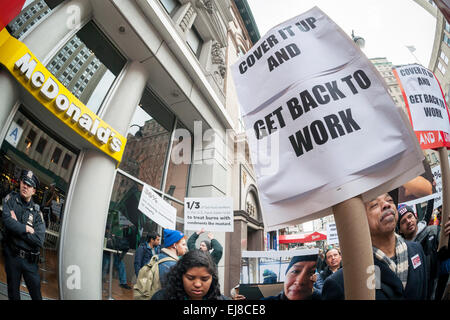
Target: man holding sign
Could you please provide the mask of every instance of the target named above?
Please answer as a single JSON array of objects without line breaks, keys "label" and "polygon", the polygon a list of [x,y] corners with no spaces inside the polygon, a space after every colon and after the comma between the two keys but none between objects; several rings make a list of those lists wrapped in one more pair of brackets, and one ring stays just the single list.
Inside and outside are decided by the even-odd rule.
[{"label": "man holding sign", "polygon": [[371,63],[343,30],[318,8],[314,7],[303,14],[282,23],[268,31],[231,69],[249,142],[249,147],[256,175],[265,227],[269,231],[334,214],[345,268],[346,255],[348,260],[354,259],[358,261],[346,269],[352,281],[347,287],[347,299],[374,299],[374,291],[361,288],[360,283],[368,266],[373,265],[367,221],[362,213],[364,209],[363,202],[401,185],[423,173],[422,161],[423,157],[414,134],[401,113],[395,106],[380,75]]},{"label": "man holding sign", "polygon": [[[427,272],[425,256],[421,247],[418,243],[405,241],[399,236],[395,234],[395,230],[398,219],[397,205],[391,195],[387,193],[365,203],[366,213],[369,222],[370,234],[372,242],[375,268],[375,279],[368,277],[367,286],[375,286],[377,300],[395,300],[399,299],[418,300],[425,300],[427,297]],[[335,300],[344,299],[344,282],[342,268],[332,275],[325,281],[322,292],[322,298],[325,300]],[[375,283],[371,280],[376,280]]]}]

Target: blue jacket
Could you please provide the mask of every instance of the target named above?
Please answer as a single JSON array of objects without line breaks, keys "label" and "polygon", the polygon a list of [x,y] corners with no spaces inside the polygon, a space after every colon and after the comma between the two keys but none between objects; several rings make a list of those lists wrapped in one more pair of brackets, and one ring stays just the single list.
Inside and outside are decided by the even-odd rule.
[{"label": "blue jacket", "polygon": [[[135,253],[134,265],[136,276],[137,277],[140,270],[145,264],[149,263],[153,255],[152,251],[148,244],[148,243],[143,242],[145,243],[140,244]],[[155,255],[160,253],[160,246],[154,247],[155,251]]]},{"label": "blue jacket", "polygon": [[[418,243],[406,241],[408,252],[408,273],[407,284],[404,290],[402,283],[395,273],[391,271],[387,265],[374,257],[374,264],[379,267],[381,280],[380,287],[376,289],[376,300],[427,300],[427,266],[425,256],[421,247]],[[322,291],[322,300],[345,300],[343,269],[340,269],[332,275],[328,277],[324,284]],[[420,257],[420,265],[414,268],[411,258],[417,255]]]},{"label": "blue jacket", "polygon": [[172,267],[177,263],[178,259],[179,258],[172,255],[164,248],[165,249],[162,249],[160,254],[158,254],[158,259],[160,260],[164,258],[171,257],[173,260],[163,262],[158,265],[159,269],[159,276],[161,284],[161,287],[164,287],[164,285],[167,275]]}]

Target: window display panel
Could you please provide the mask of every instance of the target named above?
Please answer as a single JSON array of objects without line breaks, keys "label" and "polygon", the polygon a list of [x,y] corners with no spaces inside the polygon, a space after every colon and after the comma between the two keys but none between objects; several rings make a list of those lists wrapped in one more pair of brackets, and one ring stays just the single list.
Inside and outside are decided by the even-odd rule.
[{"label": "window display panel", "polygon": [[[32,200],[40,206],[46,229],[43,247],[40,252],[39,272],[41,283],[42,298],[59,299],[58,282],[58,249],[62,220],[64,216],[65,202],[78,152],[30,117],[21,106],[9,127],[5,138],[0,149],[0,195],[2,199],[13,191],[18,192],[21,172],[23,170],[31,170],[41,182]],[[0,283],[6,284],[6,275],[4,265],[4,254],[0,253]],[[26,286],[21,286],[21,291],[27,292]],[[62,159],[66,159],[65,163]]]}]

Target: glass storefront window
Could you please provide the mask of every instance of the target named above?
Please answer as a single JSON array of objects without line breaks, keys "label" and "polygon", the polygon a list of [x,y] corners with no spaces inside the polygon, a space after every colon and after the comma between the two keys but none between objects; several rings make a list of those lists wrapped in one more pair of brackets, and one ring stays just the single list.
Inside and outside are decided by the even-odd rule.
[{"label": "glass storefront window", "polygon": [[[179,137],[175,134],[173,137],[171,156],[166,176],[165,193],[179,200],[183,201],[187,191],[189,173],[192,154],[183,154],[190,151],[179,147],[183,141],[183,136],[180,135]],[[177,208],[177,216],[183,218],[184,216],[183,206],[175,205],[177,203],[172,203],[173,206]],[[182,125],[178,124],[176,134],[180,129],[185,130]],[[182,231],[183,229],[177,229]]]},{"label": "glass storefront window", "polygon": [[[146,88],[140,103],[137,107],[128,132],[126,148],[114,183],[105,232],[105,243],[103,255],[103,299],[133,299],[133,293],[131,289],[136,280],[136,273],[134,267],[134,261],[136,249],[144,240],[149,232],[154,231],[162,233],[161,227],[141,212],[138,207],[144,183],[150,185],[166,201],[177,210],[177,222],[175,228],[184,232],[183,218],[184,216],[183,203],[186,193],[190,161],[181,164],[167,163],[170,158],[170,151],[174,149],[177,144],[177,138],[175,134],[171,149],[171,138],[176,118],[150,90]],[[160,192],[165,184],[166,194]],[[121,250],[122,254],[116,254],[117,250]],[[182,128],[180,124],[177,128]],[[111,259],[115,262],[110,263]]]},{"label": "glass storefront window", "polygon": [[68,89],[82,102],[94,112],[97,113],[104,99],[108,93],[113,83],[126,63],[126,59],[118,52],[114,46],[92,21],[78,31],[57,53],[47,65],[50,72]]},{"label": "glass storefront window", "polygon": [[174,118],[147,89],[146,89],[140,104],[137,108],[132,120],[127,138],[127,142],[121,164],[119,168],[140,180],[156,188],[160,189],[162,185],[163,174],[169,146]]},{"label": "glass storefront window", "polygon": [[[105,232],[105,243],[103,255],[102,271],[103,287],[103,299],[133,299],[133,293],[131,289],[127,289],[127,286],[131,287],[135,281],[134,254],[137,248],[149,232],[158,231],[158,225],[138,210],[138,206],[143,186],[143,185],[119,173],[118,172],[114,185]],[[121,253],[116,253],[118,249]],[[113,260],[112,264],[109,262]]]},{"label": "glass storefront window", "polygon": [[[41,290],[43,298],[58,299],[59,295],[58,284],[58,251],[60,227],[64,216],[64,205],[78,152],[28,115],[25,110],[21,107],[14,117],[0,149],[0,194],[1,200],[12,191],[18,191],[21,171],[25,169],[33,171],[40,181],[40,185],[35,194],[33,201],[40,206],[44,219],[46,227],[44,246],[41,250],[41,261],[39,265],[39,271],[41,279]],[[61,157],[70,157],[71,161],[64,167],[60,164],[52,163],[53,153],[57,148]],[[3,253],[0,253],[0,283],[6,284],[6,275],[4,271],[4,261]],[[22,285],[21,290],[26,293],[26,287]],[[6,289],[6,285],[0,287]],[[6,291],[1,293],[7,295]]]}]

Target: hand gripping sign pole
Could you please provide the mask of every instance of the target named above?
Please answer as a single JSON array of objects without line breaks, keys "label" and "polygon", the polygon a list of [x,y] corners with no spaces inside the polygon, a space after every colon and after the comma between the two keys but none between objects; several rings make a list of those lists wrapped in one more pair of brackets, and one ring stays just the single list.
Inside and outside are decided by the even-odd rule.
[{"label": "hand gripping sign pole", "polygon": [[[447,105],[439,82],[435,75],[429,70],[418,64],[413,64],[396,68],[394,72],[401,89],[411,123],[416,135],[422,149],[437,149],[439,153],[442,176],[442,207],[441,228],[449,220],[450,192],[450,177],[447,147],[450,148],[450,117]],[[448,247],[448,237],[441,231],[438,251],[444,247]]]},{"label": "hand gripping sign pole", "polygon": [[363,203],[400,186],[423,172],[422,162],[423,157],[414,134],[402,118],[389,95],[385,84],[373,65],[355,45],[348,35],[318,8],[314,8],[272,28],[243,56],[232,66],[232,74],[246,129],[251,157],[255,171],[265,230],[270,231],[335,214],[339,239],[346,265],[345,272],[346,299],[374,299],[374,288],[367,283],[371,276],[367,272],[373,261],[369,229]]},{"label": "hand gripping sign pole", "polygon": [[346,300],[375,300],[375,287],[368,281],[373,277],[371,268],[374,264],[372,250],[372,245],[365,207],[361,197],[354,197],[332,207],[338,233],[340,247],[342,255],[344,279],[345,297]]},{"label": "hand gripping sign pole", "polygon": [[449,238],[443,231],[443,227],[449,219],[450,192],[450,171],[448,157],[448,152],[446,147],[440,147],[439,152],[440,161],[442,176],[442,206],[441,227],[439,243],[438,251],[446,247],[448,248]]}]

